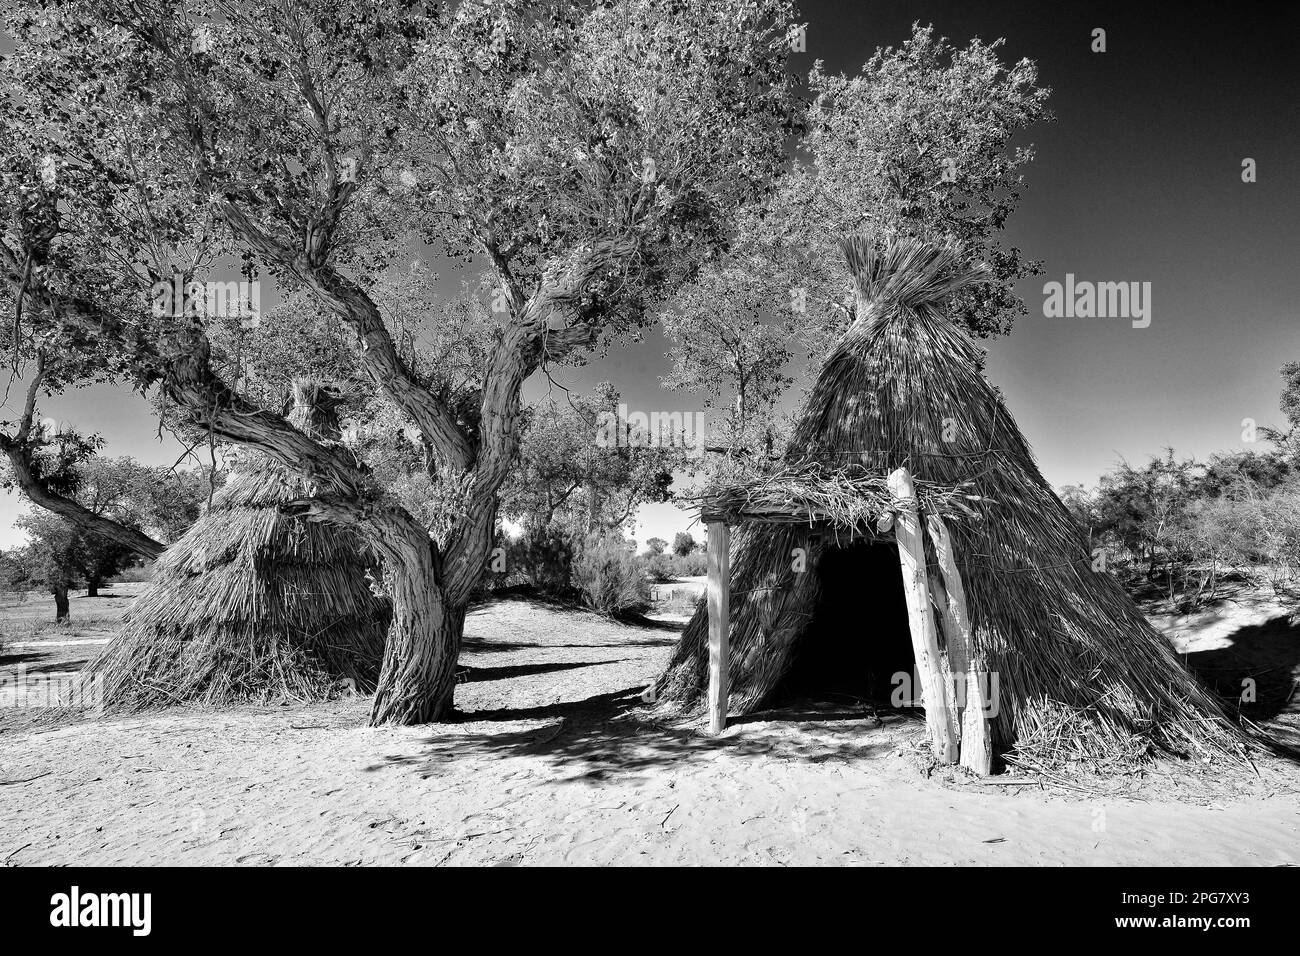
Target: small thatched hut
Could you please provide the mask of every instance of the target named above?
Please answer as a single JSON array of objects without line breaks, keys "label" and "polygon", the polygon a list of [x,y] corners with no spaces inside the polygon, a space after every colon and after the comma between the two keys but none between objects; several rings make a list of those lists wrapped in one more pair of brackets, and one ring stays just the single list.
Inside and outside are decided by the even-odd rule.
[{"label": "small thatched hut", "polygon": [[[880,248],[860,237],[843,243],[857,295],[856,319],[821,369],[793,437],[783,472],[711,489],[700,509],[710,529],[710,604],[694,615],[653,693],[661,703],[689,710],[710,701],[715,729],[731,714],[761,710],[809,660],[832,682],[868,672],[917,671],[937,752],[987,773],[992,755],[1016,748],[1094,756],[1139,755],[1155,750],[1185,754],[1238,754],[1244,738],[1110,575],[1096,568],[1085,537],[1038,470],[1028,447],[998,392],[984,379],[980,348],[945,315],[945,297],[982,277],[952,251],[909,240],[894,240]],[[726,556],[727,527],[739,526],[736,547]]]},{"label": "small thatched hut", "polygon": [[[93,666],[92,675],[103,677],[104,703],[111,708],[132,709],[183,702],[223,703],[254,700],[321,698],[350,679],[358,692],[374,690],[391,612],[387,601],[373,593],[367,576],[368,563],[355,536],[339,528],[280,514],[279,505],[314,494],[312,484],[263,456],[250,456],[216,494],[207,512],[156,561],[153,582],[128,610],[122,629]],[[339,433],[333,398],[317,381],[305,380],[293,384],[292,424],[317,438],[334,439]]]}]

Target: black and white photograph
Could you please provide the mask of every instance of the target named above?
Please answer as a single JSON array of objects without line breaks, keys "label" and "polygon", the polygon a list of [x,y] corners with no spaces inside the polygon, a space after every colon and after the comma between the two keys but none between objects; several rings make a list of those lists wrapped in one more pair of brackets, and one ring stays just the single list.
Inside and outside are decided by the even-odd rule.
[{"label": "black and white photograph", "polygon": [[1300,9],[1265,5],[915,0],[0,0],[0,862],[53,886],[24,920],[140,938],[166,918],[161,897],[117,892],[111,875],[183,866],[227,885],[269,867],[990,867],[1110,871],[1085,915],[1118,938],[1162,925],[1238,945],[1270,920],[1238,879],[1300,867]]}]

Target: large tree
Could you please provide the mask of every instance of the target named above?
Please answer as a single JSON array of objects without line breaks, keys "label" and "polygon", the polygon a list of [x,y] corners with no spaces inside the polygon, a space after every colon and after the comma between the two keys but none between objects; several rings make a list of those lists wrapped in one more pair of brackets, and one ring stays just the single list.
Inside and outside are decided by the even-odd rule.
[{"label": "large tree", "polygon": [[[380,556],[395,610],[371,721],[409,723],[449,716],[466,605],[489,557],[500,489],[516,457],[523,382],[547,363],[572,360],[642,325],[650,310],[728,240],[738,209],[758,198],[782,165],[783,134],[790,128],[790,84],[784,69],[791,12],[785,0],[745,0],[732,4],[654,0],[434,4],[353,0],[250,2],[163,0],[64,0],[5,13],[19,49],[5,63],[4,91],[11,105],[0,130],[0,196],[6,223],[0,273],[23,312],[11,345],[21,358],[53,343],[86,366],[62,373],[118,378],[152,390],[192,428],[267,452],[323,489],[291,511],[356,529]],[[240,254],[287,289],[309,293],[354,336],[356,367],[415,430],[437,488],[456,503],[455,520],[434,537],[345,446],[318,442],[291,427],[282,412],[259,404],[214,365],[213,320],[193,302],[190,281],[223,276],[221,253]],[[472,403],[457,402],[406,359],[372,291],[376,275],[414,241],[432,242],[493,275],[496,324]],[[180,275],[180,309],[149,309],[150,292]]]},{"label": "large tree", "polygon": [[1005,334],[1026,308],[1013,289],[1015,280],[1037,273],[1039,265],[1005,242],[1002,228],[1020,201],[1024,167],[1033,159],[1032,147],[1017,140],[1031,125],[1048,118],[1048,90],[1040,85],[1033,61],[1002,62],[999,41],[955,45],[919,23],[901,46],[878,49],[855,75],[833,74],[819,61],[807,77],[812,97],[800,121],[795,160],[765,202],[744,212],[738,237],[724,256],[683,287],[664,316],[665,330],[674,342],[669,387],[699,389],[711,400],[731,398],[743,445],[770,444],[769,435],[755,434],[750,422],[769,413],[787,382],[786,361],[802,353],[812,371],[855,317],[851,284],[835,245],[840,237],[859,232],[910,235],[930,241],[959,243],[968,256],[986,261],[994,280],[963,291],[949,305],[956,319],[978,337]]}]

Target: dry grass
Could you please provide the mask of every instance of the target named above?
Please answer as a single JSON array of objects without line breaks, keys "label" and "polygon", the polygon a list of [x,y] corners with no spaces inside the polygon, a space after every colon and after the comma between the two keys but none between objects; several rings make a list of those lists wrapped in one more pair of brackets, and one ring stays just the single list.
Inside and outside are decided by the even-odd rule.
[{"label": "dry grass", "polygon": [[[887,485],[887,477],[851,463],[833,469],[816,462],[793,465],[770,475],[757,473],[707,489],[699,500],[703,521],[723,520],[733,524],[745,521],[800,524],[814,527],[822,525],[853,535],[867,534],[879,519],[896,515],[904,504],[895,499]],[[980,497],[971,493],[971,484],[949,489],[926,482],[918,482],[915,489],[916,499],[922,511],[955,519],[976,517],[973,505]]]}]

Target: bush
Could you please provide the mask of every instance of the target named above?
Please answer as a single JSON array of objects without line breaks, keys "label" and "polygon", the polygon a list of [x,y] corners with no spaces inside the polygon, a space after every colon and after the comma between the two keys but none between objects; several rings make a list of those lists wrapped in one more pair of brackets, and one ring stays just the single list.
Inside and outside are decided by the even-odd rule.
[{"label": "bush", "polygon": [[1267,488],[1254,481],[1242,481],[1232,494],[1206,503],[1199,511],[1190,543],[1194,560],[1250,570],[1269,582],[1277,593],[1293,598],[1300,594],[1300,482],[1289,480],[1277,487]]},{"label": "bush", "polygon": [[675,555],[682,556],[687,556],[696,550],[697,544],[692,535],[688,532],[676,532],[672,546],[672,550]]},{"label": "bush", "polygon": [[150,582],[153,578],[153,562],[146,563],[127,567],[109,579],[109,583],[127,583]]},{"label": "bush", "polygon": [[701,553],[693,553],[687,555],[661,554],[650,557],[647,564],[648,571],[653,580],[659,583],[667,582],[683,578],[704,575],[707,571],[707,556]]},{"label": "bush", "polygon": [[599,614],[618,615],[642,611],[650,605],[651,595],[645,559],[635,554],[628,542],[618,535],[604,536],[588,536],[572,566],[573,583],[578,589],[584,603]]},{"label": "bush", "polygon": [[572,576],[575,547],[569,535],[558,525],[552,524],[540,527],[526,526],[520,538],[507,546],[506,557],[507,581],[525,583],[546,594],[560,596],[569,593],[573,586]]},{"label": "bush", "polygon": [[647,560],[647,571],[654,582],[662,583],[674,580],[676,574],[673,565],[672,556],[660,553],[649,556]]},{"label": "bush", "polygon": [[1300,482],[1290,477],[1269,486],[1241,474],[1215,496],[1191,501],[1178,522],[1161,531],[1161,561],[1166,578],[1167,596],[1184,614],[1217,599],[1219,582],[1242,574],[1257,583],[1271,585],[1276,594],[1292,601],[1300,601]]},{"label": "bush", "polygon": [[678,577],[689,577],[705,575],[707,571],[707,554],[696,552],[679,558],[676,562]]}]

